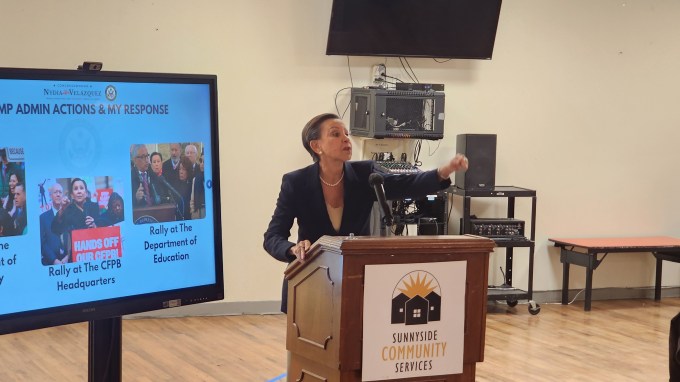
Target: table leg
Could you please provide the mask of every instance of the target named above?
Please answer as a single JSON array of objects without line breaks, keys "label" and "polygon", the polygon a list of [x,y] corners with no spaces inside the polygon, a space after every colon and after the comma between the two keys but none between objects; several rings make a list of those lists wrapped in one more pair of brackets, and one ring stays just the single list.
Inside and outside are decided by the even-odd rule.
[{"label": "table leg", "polygon": [[562,304],[567,306],[568,302],[569,279],[569,277],[570,263],[566,262],[563,262],[563,274],[562,295]]},{"label": "table leg", "polygon": [[585,300],[584,311],[589,311],[591,310],[592,288],[593,268],[589,265],[586,270],[586,281]]},{"label": "table leg", "polygon": [[655,289],[655,293],[654,300],[656,301],[660,301],[661,297],[661,289],[662,267],[662,262],[663,260],[657,257],[656,260],[656,268]]}]

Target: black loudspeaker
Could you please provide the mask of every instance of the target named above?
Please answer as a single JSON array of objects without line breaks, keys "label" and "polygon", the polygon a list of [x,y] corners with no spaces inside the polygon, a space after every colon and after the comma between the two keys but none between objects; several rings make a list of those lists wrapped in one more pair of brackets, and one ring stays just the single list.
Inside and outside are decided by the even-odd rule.
[{"label": "black loudspeaker", "polygon": [[457,152],[465,155],[469,161],[469,168],[465,172],[459,171],[455,173],[455,186],[462,189],[469,190],[489,190],[494,189],[495,185],[496,154],[497,138],[497,134],[459,134],[457,137],[456,148]]},{"label": "black loudspeaker", "polygon": [[436,218],[430,217],[423,217],[418,220],[417,229],[417,235],[421,236],[422,235],[444,235],[444,224],[438,222]]}]

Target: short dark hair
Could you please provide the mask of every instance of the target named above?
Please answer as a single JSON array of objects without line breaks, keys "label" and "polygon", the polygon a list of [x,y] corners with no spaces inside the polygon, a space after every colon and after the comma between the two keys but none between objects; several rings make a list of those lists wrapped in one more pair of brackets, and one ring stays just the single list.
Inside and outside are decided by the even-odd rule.
[{"label": "short dark hair", "polygon": [[312,118],[304,127],[302,131],[302,142],[305,149],[309,152],[312,157],[314,162],[318,162],[320,158],[316,152],[311,148],[310,142],[314,140],[320,139],[320,128],[323,123],[324,122],[330,119],[341,119],[338,115],[331,113],[323,113]]},{"label": "short dark hair", "polygon": [[163,161],[163,158],[161,153],[157,152],[154,152],[150,155],[149,160],[152,161],[154,156],[159,156],[160,160]]},{"label": "short dark hair", "polygon": [[121,205],[124,205],[124,201],[120,194],[119,194],[116,192],[112,192],[109,197],[107,208],[109,211],[112,207],[112,203],[117,200],[121,202]]},{"label": "short dark hair", "polygon": [[74,184],[78,181],[82,182],[86,190],[89,192],[86,181],[84,179],[78,178],[73,178],[70,183],[69,188],[69,194],[72,197],[73,192]]}]

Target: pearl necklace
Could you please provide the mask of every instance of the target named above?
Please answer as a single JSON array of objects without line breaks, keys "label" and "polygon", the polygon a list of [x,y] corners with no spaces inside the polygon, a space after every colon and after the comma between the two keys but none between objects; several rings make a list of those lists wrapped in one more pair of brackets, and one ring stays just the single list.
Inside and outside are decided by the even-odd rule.
[{"label": "pearl necklace", "polygon": [[327,185],[325,186],[333,187],[337,186],[343,180],[344,176],[344,171],[343,171],[340,178],[337,182],[330,184],[332,183],[326,182],[319,174],[319,178],[323,184]]}]

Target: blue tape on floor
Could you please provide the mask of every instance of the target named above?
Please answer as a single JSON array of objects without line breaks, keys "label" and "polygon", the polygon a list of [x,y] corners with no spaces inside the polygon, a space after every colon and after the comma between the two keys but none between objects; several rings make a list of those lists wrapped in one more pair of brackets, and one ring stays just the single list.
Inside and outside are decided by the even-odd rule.
[{"label": "blue tape on floor", "polygon": [[282,374],[274,378],[267,381],[265,382],[273,382],[281,380],[286,377],[287,374],[285,373]]}]

